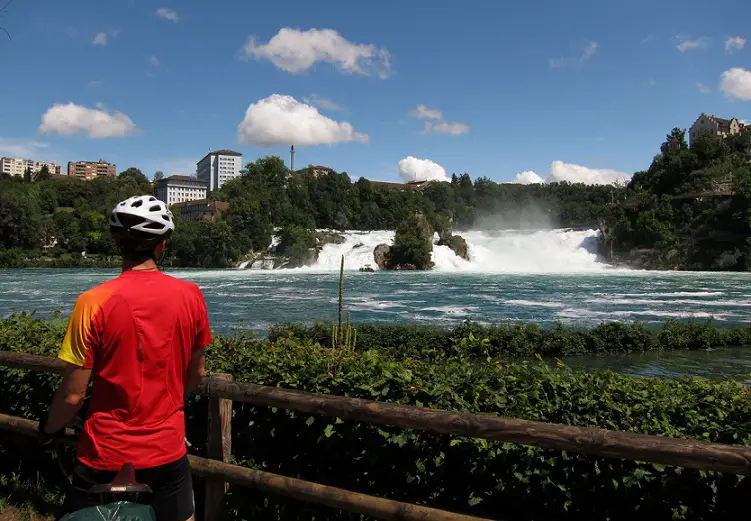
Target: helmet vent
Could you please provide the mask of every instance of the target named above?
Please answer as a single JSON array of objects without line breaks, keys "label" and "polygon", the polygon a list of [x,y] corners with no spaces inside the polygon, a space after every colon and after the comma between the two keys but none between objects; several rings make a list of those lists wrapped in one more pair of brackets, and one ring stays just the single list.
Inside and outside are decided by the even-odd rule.
[{"label": "helmet vent", "polygon": [[149,199],[149,202],[152,202],[158,200],[154,197],[152,195]]},{"label": "helmet vent", "polygon": [[164,225],[155,222],[151,222],[142,226],[142,228],[156,230],[160,230],[164,228]]},{"label": "helmet vent", "polygon": [[167,214],[161,216],[166,220],[169,221],[171,220],[169,216],[170,215],[165,215]]},{"label": "helmet vent", "polygon": [[135,208],[139,207],[143,205],[143,201],[139,199],[131,204],[131,206]]},{"label": "helmet vent", "polygon": [[157,205],[149,208],[149,211],[152,212],[157,212],[161,210],[161,207],[158,205]]}]

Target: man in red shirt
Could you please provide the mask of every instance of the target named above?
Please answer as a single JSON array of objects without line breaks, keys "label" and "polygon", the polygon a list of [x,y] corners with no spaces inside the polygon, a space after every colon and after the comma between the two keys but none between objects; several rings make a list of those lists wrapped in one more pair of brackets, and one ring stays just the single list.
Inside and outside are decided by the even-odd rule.
[{"label": "man in red shirt", "polygon": [[82,294],[76,302],[59,355],[66,365],[62,383],[55,395],[47,419],[39,423],[43,441],[48,441],[74,418],[83,404],[89,380],[93,379],[90,402],[78,448],[71,490],[66,499],[66,511],[74,511],[90,505],[87,492],[94,484],[109,483],[124,463],[132,463],[136,469],[136,480],[153,488],[152,504],[158,521],[185,521],[194,519],[192,484],[185,440],[184,395],[195,388],[204,374],[205,347],[212,341],[204,298],[196,285],[162,274],[158,269],[158,260],[163,256],[167,240],[174,229],[172,215],[164,203],[151,196],[134,196],[116,205],[110,216],[110,230],[123,258],[122,275]]}]

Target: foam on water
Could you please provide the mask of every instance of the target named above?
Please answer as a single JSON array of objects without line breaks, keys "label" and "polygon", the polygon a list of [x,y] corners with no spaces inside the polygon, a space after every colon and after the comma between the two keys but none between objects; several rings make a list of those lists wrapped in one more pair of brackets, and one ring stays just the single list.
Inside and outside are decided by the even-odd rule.
[{"label": "foam on water", "polygon": [[[511,273],[562,273],[600,271],[609,266],[598,261],[594,251],[600,232],[596,230],[579,231],[560,229],[529,232],[514,230],[461,232],[468,245],[469,261],[458,256],[447,246],[433,245],[432,258],[435,271],[446,272]],[[394,231],[373,231],[367,232],[349,231],[340,233],[346,238],[342,244],[327,244],[322,248],[317,263],[310,269],[325,271],[338,270],[341,256],[345,255],[345,270],[356,270],[367,265],[377,270],[373,253],[374,248],[380,244],[393,244]]]},{"label": "foam on water", "polygon": [[558,302],[541,301],[521,300],[507,300],[502,302],[507,305],[511,305],[531,307],[559,308],[565,307],[565,304]]},{"label": "foam on water", "polygon": [[344,254],[346,270],[357,270],[367,265],[375,270],[379,269],[374,260],[374,248],[380,244],[392,245],[395,233],[391,231],[371,231],[367,232],[350,231],[341,233],[346,239],[342,244],[326,244],[322,249],[316,263],[312,268],[318,270],[339,270],[341,258]]}]

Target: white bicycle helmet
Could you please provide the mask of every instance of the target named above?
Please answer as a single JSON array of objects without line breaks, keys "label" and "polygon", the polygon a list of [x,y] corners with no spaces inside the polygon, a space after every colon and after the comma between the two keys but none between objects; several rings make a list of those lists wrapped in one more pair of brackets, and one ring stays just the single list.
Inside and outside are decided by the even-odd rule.
[{"label": "white bicycle helmet", "polygon": [[126,232],[135,231],[158,238],[166,238],[175,230],[172,214],[165,203],[152,196],[142,195],[131,197],[117,204],[113,209],[110,216],[109,224],[112,232],[121,231]]}]

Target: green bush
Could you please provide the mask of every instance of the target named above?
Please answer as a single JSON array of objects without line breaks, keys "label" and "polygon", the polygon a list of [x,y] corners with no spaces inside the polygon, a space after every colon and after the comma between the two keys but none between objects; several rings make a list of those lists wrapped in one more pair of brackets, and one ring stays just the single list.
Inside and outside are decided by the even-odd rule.
[{"label": "green bush", "polygon": [[[749,480],[726,475],[474,439],[447,436],[306,415],[284,410],[235,402],[233,418],[233,457],[239,464],[376,495],[487,517],[514,520],[549,519],[575,520],[690,519],[727,519],[747,503]],[[241,333],[217,338],[208,351],[209,371],[232,373],[237,381],[436,408],[751,446],[751,401],[745,386],[735,382],[711,382],[698,378],[670,380],[626,377],[609,371],[581,373],[539,362],[508,363],[455,356],[436,360],[396,357],[389,350],[335,351],[309,340],[280,336],[262,341]],[[227,501],[225,519],[361,519],[354,515],[318,508],[233,487]],[[0,412],[38,418],[50,400],[55,379],[0,367]],[[54,354],[64,331],[61,321],[47,323],[25,315],[0,321],[0,350]],[[204,445],[206,428],[205,399],[198,397],[188,404],[188,436],[199,454]],[[526,340],[544,338],[541,328],[518,326],[495,331]],[[457,342],[467,349],[482,350],[489,342],[470,331]],[[602,339],[618,329],[611,326],[602,332]],[[553,339],[565,330],[554,327]],[[30,462],[39,456],[25,453]],[[573,337],[581,339],[581,331],[574,331]]]},{"label": "green bush", "polygon": [[[450,356],[487,356],[499,358],[514,358],[540,356],[547,358],[558,358],[589,354],[613,354],[680,349],[691,350],[736,346],[751,346],[751,327],[722,328],[711,322],[669,321],[660,328],[651,328],[639,323],[608,322],[589,329],[559,324],[546,328],[534,323],[508,322],[487,326],[466,322],[454,328],[444,328],[439,326],[364,324],[357,326],[357,349],[361,351],[376,350],[390,353],[392,357],[432,358]],[[274,341],[284,338],[293,338],[304,341],[317,342],[325,346],[331,346],[332,324],[320,323],[310,326],[295,324],[283,324],[272,327],[269,332],[269,339]],[[470,335],[485,342],[468,342]]]}]

